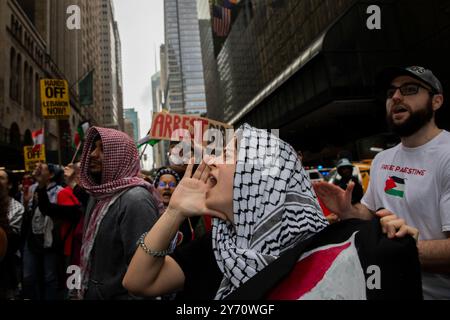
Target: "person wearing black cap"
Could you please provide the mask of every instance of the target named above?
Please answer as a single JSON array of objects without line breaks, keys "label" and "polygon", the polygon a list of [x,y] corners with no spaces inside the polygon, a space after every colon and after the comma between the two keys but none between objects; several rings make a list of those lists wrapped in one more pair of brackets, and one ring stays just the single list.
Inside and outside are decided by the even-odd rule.
[{"label": "person wearing black cap", "polygon": [[352,204],[356,204],[356,203],[360,202],[363,196],[363,190],[362,186],[356,177],[353,176],[353,170],[354,166],[347,158],[343,158],[338,161],[336,166],[338,174],[340,175],[340,179],[335,180],[333,183],[338,186],[345,190],[347,189],[349,183],[352,182],[355,184],[353,188],[352,195],[352,201],[351,199]]},{"label": "person wearing black cap", "polygon": [[370,219],[375,211],[385,224],[389,237],[402,236],[415,230],[419,229],[418,252],[421,263],[424,299],[450,299],[450,133],[437,127],[435,120],[435,112],[442,107],[444,100],[442,84],[431,70],[417,66],[403,68],[387,68],[377,78],[377,85],[386,91],[386,101],[387,121],[394,132],[400,136],[401,144],[377,154],[371,166],[371,182],[360,204],[350,205],[352,183],[345,191],[330,184],[316,184],[316,191],[330,209],[339,214],[341,219],[356,217]]}]

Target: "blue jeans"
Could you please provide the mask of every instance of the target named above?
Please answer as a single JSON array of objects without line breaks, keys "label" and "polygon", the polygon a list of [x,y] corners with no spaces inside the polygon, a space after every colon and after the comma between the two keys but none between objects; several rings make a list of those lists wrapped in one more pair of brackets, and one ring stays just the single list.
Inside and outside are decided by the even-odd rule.
[{"label": "blue jeans", "polygon": [[23,295],[25,299],[38,300],[57,300],[62,298],[58,286],[58,261],[56,253],[48,250],[46,250],[42,253],[36,253],[31,251],[29,247],[28,241],[26,241],[23,252]]}]

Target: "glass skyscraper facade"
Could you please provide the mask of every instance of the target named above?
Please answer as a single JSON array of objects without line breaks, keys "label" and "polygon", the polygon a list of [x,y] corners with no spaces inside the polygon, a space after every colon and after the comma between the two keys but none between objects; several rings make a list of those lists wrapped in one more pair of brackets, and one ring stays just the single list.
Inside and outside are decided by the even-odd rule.
[{"label": "glass skyscraper facade", "polygon": [[[385,119],[385,100],[376,89],[374,81],[378,72],[387,66],[421,65],[432,69],[444,85],[450,78],[448,63],[450,23],[448,17],[449,1],[441,0],[427,3],[419,0],[375,1],[381,12],[381,29],[372,29],[367,26],[370,17],[367,0],[242,0],[232,8],[232,25],[228,34],[222,38],[213,33],[214,59],[210,59],[211,39],[202,35],[206,84],[207,99],[214,98],[216,105],[208,104],[208,117],[229,123],[236,127],[245,122],[260,128],[278,128],[281,137],[303,153],[309,163],[321,163],[323,159],[335,158],[337,149],[351,150],[355,158],[372,158],[374,154],[370,147],[375,145],[386,149],[391,143]],[[436,122],[443,128],[450,128],[449,108],[441,108],[436,115]]]},{"label": "glass skyscraper facade", "polygon": [[129,109],[124,109],[124,118],[125,118],[132,122],[133,126],[133,137],[134,141],[138,141],[140,139],[140,135],[139,130],[140,132],[140,127],[138,115],[134,108],[127,108]]},{"label": "glass skyscraper facade", "polygon": [[202,60],[199,26],[196,1],[172,0],[164,0],[165,29],[165,35],[166,65],[161,67],[166,68],[167,80],[167,85],[164,93],[165,103],[169,110],[174,113],[201,114],[206,112],[206,102]]}]

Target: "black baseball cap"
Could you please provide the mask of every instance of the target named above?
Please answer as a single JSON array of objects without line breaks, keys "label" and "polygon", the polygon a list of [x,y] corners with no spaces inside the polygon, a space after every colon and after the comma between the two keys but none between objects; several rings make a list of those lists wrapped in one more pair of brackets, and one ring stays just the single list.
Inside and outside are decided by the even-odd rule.
[{"label": "black baseball cap", "polygon": [[441,83],[431,70],[425,68],[420,66],[410,66],[408,67],[389,67],[381,71],[378,75],[376,79],[376,84],[378,88],[388,88],[391,83],[393,79],[399,76],[406,75],[416,79],[430,86],[434,94],[443,94],[443,88]]},{"label": "black baseball cap", "polygon": [[342,167],[353,167],[353,165],[347,158],[343,158],[339,160],[336,166],[337,170],[338,169]]}]

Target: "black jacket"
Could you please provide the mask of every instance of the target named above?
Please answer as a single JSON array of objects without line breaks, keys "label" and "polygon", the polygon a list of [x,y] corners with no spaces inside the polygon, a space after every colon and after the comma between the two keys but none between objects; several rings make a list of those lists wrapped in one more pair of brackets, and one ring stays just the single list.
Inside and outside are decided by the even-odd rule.
[{"label": "black jacket", "polygon": [[340,187],[344,190],[346,190],[347,186],[350,181],[353,181],[355,185],[354,186],[352,193],[352,199],[350,203],[355,204],[360,202],[364,194],[362,186],[358,179],[352,176],[349,180],[341,179],[334,182],[334,184],[338,185]]}]

